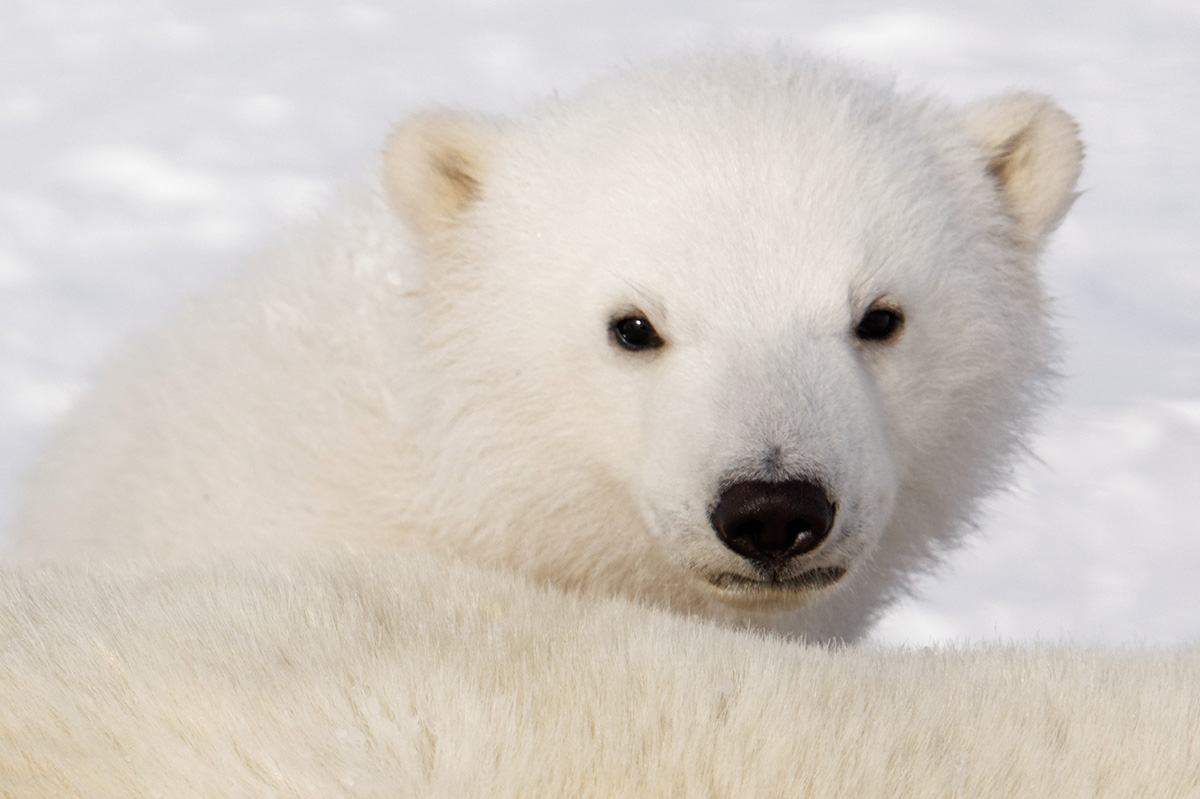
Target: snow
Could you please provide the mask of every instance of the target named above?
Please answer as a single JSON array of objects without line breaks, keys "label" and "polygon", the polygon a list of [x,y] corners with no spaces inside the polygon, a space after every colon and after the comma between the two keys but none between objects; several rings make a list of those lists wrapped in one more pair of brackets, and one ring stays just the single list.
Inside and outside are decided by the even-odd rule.
[{"label": "snow", "polygon": [[1082,195],[1046,256],[1045,269],[1067,346],[1060,402],[1047,417],[1014,489],[988,503],[978,534],[882,621],[878,640],[918,644],[949,639],[1064,640],[1087,643],[1168,645],[1200,639],[1200,531],[1192,506],[1200,491],[1200,227],[1200,6],[1193,0],[1029,0],[980,5],[938,0],[895,6],[876,0],[830,3],[689,1],[583,3],[548,0],[455,0],[427,3],[207,0],[8,0],[0,14],[0,517],[9,514],[20,475],[41,438],[83,392],[88,376],[129,334],[148,327],[293,222],[317,211],[340,182],[354,180],[390,125],[411,110],[436,103],[500,112],[551,91],[569,89],[617,64],[697,46],[773,41],[835,54],[962,102],[1016,87],[1051,93],[1080,120],[1089,146]]}]

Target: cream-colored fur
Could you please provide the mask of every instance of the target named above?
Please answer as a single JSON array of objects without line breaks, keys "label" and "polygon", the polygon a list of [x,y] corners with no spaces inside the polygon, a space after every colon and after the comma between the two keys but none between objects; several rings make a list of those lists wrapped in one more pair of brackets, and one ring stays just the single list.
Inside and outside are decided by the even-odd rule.
[{"label": "cream-colored fur", "polygon": [[533,587],[517,577],[394,553],[324,554],[282,562],[89,571],[82,567],[0,574],[0,796],[24,799],[188,797],[410,797],[454,799],[520,797],[1055,797],[1184,797],[1200,795],[1200,651],[1108,652],[1054,648],[890,651],[808,647],[612,600],[590,600]]},{"label": "cream-colored fur", "polygon": [[[818,639],[853,639],[967,530],[977,499],[1002,481],[1025,433],[1054,349],[1035,261],[1042,244],[1070,206],[1083,152],[1072,120],[1043,97],[1013,94],[959,110],[819,60],[782,56],[701,56],[628,70],[567,99],[544,103],[510,120],[488,120],[445,111],[417,115],[393,132],[376,175],[323,220],[292,235],[238,277],[188,308],[107,370],[50,447],[30,480],[13,537],[25,558],[168,554],[250,547],[283,550],[317,541],[423,546],[571,589],[630,597],[728,622],[778,628]],[[731,484],[790,482],[815,485],[834,509],[821,546],[764,566],[720,541],[711,516]],[[612,325],[628,314],[643,314],[666,344],[655,351],[628,352],[617,342]],[[855,328],[877,306],[903,313],[893,341],[862,341]]]},{"label": "cream-colored fur", "polygon": [[1073,189],[1080,176],[1082,163],[1082,149],[1076,124],[1073,119],[1043,96],[1031,94],[1013,94],[979,104],[967,110],[963,123],[981,145],[991,174],[996,176],[1007,199],[1007,204],[1017,223],[1017,230],[1022,240],[1030,247],[1039,246],[1048,231],[1059,223],[1075,199]]}]

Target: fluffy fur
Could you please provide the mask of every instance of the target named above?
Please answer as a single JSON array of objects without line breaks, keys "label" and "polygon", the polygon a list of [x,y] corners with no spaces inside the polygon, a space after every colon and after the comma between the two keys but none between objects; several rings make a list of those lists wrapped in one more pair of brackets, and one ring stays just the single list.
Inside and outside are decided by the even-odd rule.
[{"label": "fluffy fur", "polygon": [[299,797],[698,797],[873,796],[1184,797],[1200,791],[1200,653],[991,649],[881,652],[807,647],[613,600],[590,599],[537,588],[518,578],[419,555],[364,553],[269,563],[87,572],[79,567],[0,575],[0,795],[27,799],[274,796]]},{"label": "fluffy fur", "polygon": [[[189,308],[105,373],[43,459],[30,484],[15,532],[22,555],[154,553],[312,542],[417,543],[569,588],[632,597],[727,621],[768,625],[822,639],[854,639],[911,579],[957,541],[979,497],[1002,478],[1024,431],[1051,348],[1035,260],[1042,243],[1070,206],[1082,151],[1072,119],[1039,95],[1008,95],[962,110],[906,94],[828,63],[798,58],[698,57],[629,71],[507,122],[438,111],[413,117],[390,137],[378,179],[325,220],[293,235],[230,284]],[[742,480],[818,484],[837,511],[822,546],[767,569],[721,543],[709,519],[727,487]],[[667,344],[653,352],[624,352],[609,331],[615,317],[645,314]],[[876,306],[904,314],[895,341],[861,341],[855,325]]]}]

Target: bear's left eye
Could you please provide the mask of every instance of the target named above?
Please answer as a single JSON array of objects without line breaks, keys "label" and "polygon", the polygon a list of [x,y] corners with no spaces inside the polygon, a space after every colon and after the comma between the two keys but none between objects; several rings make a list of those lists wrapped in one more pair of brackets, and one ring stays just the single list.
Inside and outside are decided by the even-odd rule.
[{"label": "bear's left eye", "polygon": [[640,313],[634,313],[614,318],[610,324],[610,332],[615,342],[623,348],[630,351],[639,351],[657,349],[663,346],[664,342],[648,319]]},{"label": "bear's left eye", "polygon": [[859,340],[874,342],[885,341],[895,338],[903,324],[903,316],[898,310],[884,307],[875,307],[865,313],[856,327],[854,333]]}]

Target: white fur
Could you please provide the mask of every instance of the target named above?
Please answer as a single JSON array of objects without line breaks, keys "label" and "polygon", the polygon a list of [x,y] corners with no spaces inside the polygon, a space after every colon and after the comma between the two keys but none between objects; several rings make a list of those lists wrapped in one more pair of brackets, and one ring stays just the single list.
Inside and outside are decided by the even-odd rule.
[{"label": "white fur", "polygon": [[[979,496],[1001,480],[1023,433],[1051,348],[1034,258],[1069,206],[1082,154],[1072,121],[1043,98],[1014,94],[960,112],[815,60],[731,56],[697,58],[630,71],[506,122],[441,112],[418,116],[392,134],[378,183],[346,199],[330,218],[294,235],[233,282],[188,309],[108,371],[45,457],[31,484],[15,534],[25,556],[177,551],[310,541],[419,543],[571,588],[617,593],[720,619],[772,625],[818,638],[858,637],[891,598],[959,538]],[[825,486],[839,510],[829,539],[793,569],[842,568],[849,572],[834,589],[721,588],[714,581],[758,577],[746,560],[719,543],[708,518],[724,486],[737,479],[812,478]],[[660,352],[628,354],[609,340],[610,318],[633,307],[647,313],[668,343]],[[880,300],[904,310],[904,330],[894,343],[864,344],[852,332],[863,313]]]},{"label": "white fur", "polygon": [[30,573],[0,572],[0,795],[29,799],[186,797],[446,797],[925,797],[1181,797],[1194,795],[1200,778],[1200,651],[1111,652],[1053,649],[879,651],[806,647],[612,600],[594,600],[535,588],[516,577],[424,557],[366,553],[270,563],[88,572],[79,567]]}]

